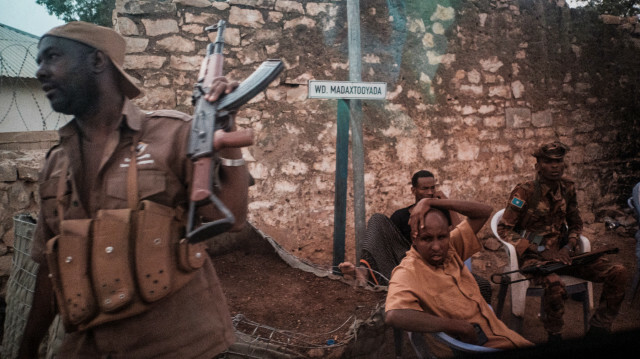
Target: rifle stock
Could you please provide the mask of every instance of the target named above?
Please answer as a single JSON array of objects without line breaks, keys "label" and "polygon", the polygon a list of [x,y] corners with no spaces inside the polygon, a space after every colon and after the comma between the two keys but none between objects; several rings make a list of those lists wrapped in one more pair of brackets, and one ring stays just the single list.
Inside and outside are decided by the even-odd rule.
[{"label": "rifle stock", "polygon": [[[191,243],[197,243],[229,230],[235,222],[235,218],[222,201],[215,196],[214,190],[219,184],[214,170],[219,160],[215,151],[224,148],[249,146],[253,144],[253,134],[251,130],[231,131],[234,127],[232,114],[263,90],[277,77],[284,67],[281,60],[267,60],[248,78],[239,85],[234,92],[223,96],[215,102],[209,102],[204,97],[210,90],[215,78],[223,76],[223,55],[225,22],[221,19],[217,25],[207,27],[204,31],[217,31],[216,41],[207,45],[207,53],[201,65],[192,98],[195,109],[187,152],[188,157],[193,161],[193,180],[191,189],[186,238]],[[201,224],[196,228],[195,220],[197,208],[211,203],[222,215],[221,219]]]}]

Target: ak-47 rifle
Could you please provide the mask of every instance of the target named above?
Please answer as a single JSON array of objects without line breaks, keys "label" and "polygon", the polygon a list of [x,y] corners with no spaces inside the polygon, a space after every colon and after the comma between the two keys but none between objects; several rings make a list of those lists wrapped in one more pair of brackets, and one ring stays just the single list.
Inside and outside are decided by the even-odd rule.
[{"label": "ak-47 rifle", "polygon": [[[507,285],[527,280],[530,278],[526,278],[515,280],[511,280],[509,274],[516,273],[520,273],[526,276],[546,275],[570,267],[575,267],[585,265],[593,262],[605,254],[614,254],[619,252],[619,248],[615,247],[613,248],[606,248],[591,252],[586,253],[571,257],[571,263],[569,264],[554,261],[548,262],[542,264],[525,267],[518,270],[500,273],[496,273],[491,276],[491,281],[496,284]],[[496,277],[500,277],[499,281],[494,280]]]},{"label": "ak-47 rifle", "polygon": [[[214,188],[219,185],[218,179],[213,173],[219,159],[214,149],[214,133],[221,129],[225,131],[216,141],[224,144],[224,147],[244,147],[253,144],[253,136],[251,130],[229,132],[233,127],[233,113],[263,90],[277,77],[284,67],[281,60],[268,60],[262,63],[258,69],[239,85],[232,93],[225,95],[213,103],[203,98],[210,90],[215,78],[223,76],[223,54],[225,21],[221,20],[217,24],[205,28],[206,32],[218,31],[215,42],[208,44],[206,54],[200,69],[197,82],[194,88],[192,99],[195,109],[187,155],[194,163],[193,183],[190,198],[186,238],[191,243],[197,243],[229,230],[235,222],[234,216],[219,198],[214,193]],[[196,208],[210,203],[222,214],[223,218],[202,224],[195,229]]]}]

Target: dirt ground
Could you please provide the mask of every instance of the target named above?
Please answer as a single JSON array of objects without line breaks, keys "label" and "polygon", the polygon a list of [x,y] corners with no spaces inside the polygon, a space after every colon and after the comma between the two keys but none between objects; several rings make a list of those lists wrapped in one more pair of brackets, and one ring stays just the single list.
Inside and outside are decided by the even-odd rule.
[{"label": "dirt ground", "polygon": [[351,286],[339,281],[318,277],[314,274],[291,268],[274,253],[245,253],[237,251],[214,258],[214,264],[221,280],[232,316],[240,313],[252,320],[275,328],[302,333],[332,333],[318,339],[324,341],[332,339],[337,343],[346,335],[354,319],[364,320],[369,316],[376,303],[383,302],[387,292],[381,291],[375,292]]},{"label": "dirt ground", "polygon": [[[321,345],[330,340],[337,343],[347,339],[349,328],[355,320],[365,320],[376,306],[384,301],[385,292],[373,292],[291,268],[272,251],[251,249],[253,250],[237,250],[214,257],[214,264],[221,279],[232,315],[241,314],[247,318],[266,326],[303,334],[306,342]],[[613,230],[605,229],[603,222],[585,225],[584,234],[590,239],[593,250],[607,246],[617,246],[621,252],[609,256],[610,260],[622,262],[633,274],[636,270],[635,255],[635,226]],[[522,335],[536,344],[546,343],[546,334],[539,319],[540,298],[528,297]],[[506,255],[502,247],[494,251],[486,250],[473,257],[473,271],[488,279],[494,273],[499,273],[506,262]],[[564,339],[580,338],[584,333],[581,302],[569,299],[566,306]],[[640,328],[640,297],[632,305],[629,294],[624,302],[619,316],[613,327],[614,332]],[[377,344],[383,346],[376,356],[382,358],[393,357],[393,337],[391,329],[386,331],[384,343]],[[403,358],[415,358],[405,338],[403,345]],[[509,299],[507,295],[503,320],[510,325]],[[594,283],[594,301],[597,306],[602,286]],[[497,306],[498,285],[493,284],[493,308]]]}]

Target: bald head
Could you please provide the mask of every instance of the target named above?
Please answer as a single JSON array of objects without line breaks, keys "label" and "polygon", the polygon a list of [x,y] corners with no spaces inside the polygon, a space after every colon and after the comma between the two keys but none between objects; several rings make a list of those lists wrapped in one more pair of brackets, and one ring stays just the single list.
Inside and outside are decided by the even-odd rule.
[{"label": "bald head", "polygon": [[448,213],[432,207],[425,215],[424,227],[419,229],[418,235],[413,241],[413,246],[427,263],[434,266],[441,265],[446,259],[449,247],[449,228],[451,224],[451,220]]}]

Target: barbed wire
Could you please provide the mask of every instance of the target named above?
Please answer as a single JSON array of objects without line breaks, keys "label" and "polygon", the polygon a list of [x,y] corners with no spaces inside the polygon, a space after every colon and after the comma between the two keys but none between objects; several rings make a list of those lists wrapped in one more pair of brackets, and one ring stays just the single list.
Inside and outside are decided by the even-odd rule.
[{"label": "barbed wire", "polygon": [[[242,314],[238,314],[231,319],[235,329],[251,337],[253,342],[258,341],[265,343],[274,344],[287,348],[309,349],[328,348],[347,344],[340,341],[331,343],[327,342],[327,337],[336,332],[340,331],[346,326],[355,327],[358,318],[354,315],[349,316],[343,323],[333,330],[326,332],[307,334],[273,327],[250,320]],[[252,344],[248,340],[242,340],[248,344]]]},{"label": "barbed wire", "polygon": [[68,117],[51,109],[38,81],[35,77],[35,60],[37,52],[37,45],[33,43],[29,44],[12,44],[0,48],[0,131],[5,132],[57,130],[68,121]]}]

